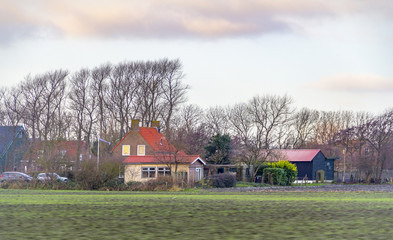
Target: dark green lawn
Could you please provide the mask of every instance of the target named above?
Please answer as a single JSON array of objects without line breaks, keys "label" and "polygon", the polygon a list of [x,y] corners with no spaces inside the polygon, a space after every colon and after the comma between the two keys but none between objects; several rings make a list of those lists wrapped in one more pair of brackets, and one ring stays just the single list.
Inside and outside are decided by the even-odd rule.
[{"label": "dark green lawn", "polygon": [[298,193],[294,192],[270,193],[142,193],[110,192],[60,191],[17,190],[0,190],[0,239],[393,239],[393,193],[338,193],[314,192]]}]

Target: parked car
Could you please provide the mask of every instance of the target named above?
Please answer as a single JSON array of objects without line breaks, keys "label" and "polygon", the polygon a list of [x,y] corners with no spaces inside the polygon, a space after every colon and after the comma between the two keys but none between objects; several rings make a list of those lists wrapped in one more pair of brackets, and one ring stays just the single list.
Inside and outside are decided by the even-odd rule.
[{"label": "parked car", "polygon": [[9,182],[24,181],[28,182],[34,179],[30,176],[24,173],[20,172],[3,172],[0,176],[0,182]]},{"label": "parked car", "polygon": [[64,182],[68,182],[68,178],[66,177],[62,177],[60,176],[56,173],[39,173],[37,177],[38,180],[44,182],[53,180],[58,181]]}]

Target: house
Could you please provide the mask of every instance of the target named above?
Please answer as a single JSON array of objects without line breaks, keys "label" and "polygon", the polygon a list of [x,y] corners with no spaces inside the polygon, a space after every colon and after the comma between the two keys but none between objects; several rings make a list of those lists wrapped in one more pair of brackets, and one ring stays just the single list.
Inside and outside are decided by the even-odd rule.
[{"label": "house", "polygon": [[0,126],[0,171],[9,170],[14,170],[21,160],[24,154],[24,146],[27,141],[27,133],[23,126]]},{"label": "house", "polygon": [[51,141],[45,141],[37,140],[30,143],[30,146],[26,152],[20,164],[20,170],[27,172],[47,170],[55,171],[62,170],[72,170],[73,166],[79,157],[79,161],[92,158],[91,156],[88,145],[83,141],[80,142],[80,152],[78,157],[78,151],[79,141],[75,140],[65,141],[67,140]]},{"label": "house", "polygon": [[309,180],[322,180],[320,179],[329,180],[334,180],[334,161],[337,158],[328,158],[324,155],[320,149],[291,149],[289,150],[279,150],[280,154],[279,160],[287,160],[297,166],[298,173],[297,177],[299,181],[305,178],[305,177]]},{"label": "house", "polygon": [[121,159],[124,166],[124,182],[137,181],[142,182],[154,179],[160,176],[172,176],[175,174],[179,177],[188,182],[194,182],[203,179],[203,166],[207,164],[199,155],[188,155],[182,151],[175,148],[159,130],[159,121],[152,121],[151,127],[139,127],[139,120],[132,120],[131,129],[118,143],[112,150],[112,154],[115,159]]}]

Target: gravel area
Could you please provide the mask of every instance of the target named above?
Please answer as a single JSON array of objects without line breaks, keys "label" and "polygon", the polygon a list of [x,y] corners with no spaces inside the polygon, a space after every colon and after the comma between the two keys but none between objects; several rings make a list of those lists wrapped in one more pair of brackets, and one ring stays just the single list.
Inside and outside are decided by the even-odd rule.
[{"label": "gravel area", "polygon": [[348,184],[342,185],[344,184],[328,184],[330,185],[314,186],[283,186],[261,187],[247,187],[223,188],[205,189],[202,191],[215,192],[287,192],[346,192],[358,192],[362,191],[371,192],[393,192],[393,185],[389,184],[373,185],[355,184],[357,185]]}]

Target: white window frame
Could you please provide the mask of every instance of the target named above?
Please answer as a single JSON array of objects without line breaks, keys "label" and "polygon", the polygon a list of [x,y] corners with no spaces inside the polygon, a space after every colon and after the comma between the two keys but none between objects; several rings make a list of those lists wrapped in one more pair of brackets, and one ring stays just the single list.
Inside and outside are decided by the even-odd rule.
[{"label": "white window frame", "polygon": [[[122,156],[130,156],[131,154],[131,146],[129,145],[122,145]],[[128,154],[124,154],[124,147],[127,146],[128,146],[129,150],[129,154],[127,155]]]},{"label": "white window frame", "polygon": [[[141,170],[141,178],[156,178],[157,175],[156,171],[156,167],[142,167]],[[143,176],[144,171],[145,172],[147,172],[148,176],[146,177]],[[151,173],[155,174],[153,175],[155,176],[151,176]]]},{"label": "white window frame", "polygon": [[169,167],[158,167],[157,170],[157,176],[171,176],[171,168]]},{"label": "white window frame", "polygon": [[[146,146],[145,145],[137,145],[137,156],[145,156],[146,150]],[[139,153],[139,147],[142,147],[143,146],[144,151],[142,152],[144,153]]]}]

